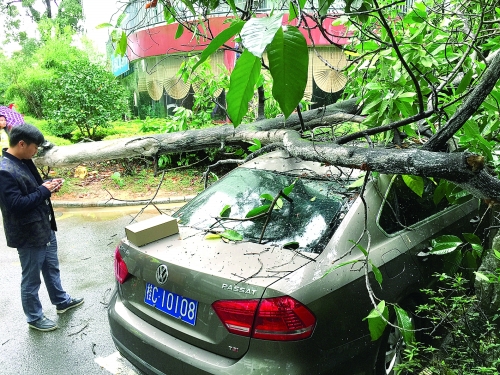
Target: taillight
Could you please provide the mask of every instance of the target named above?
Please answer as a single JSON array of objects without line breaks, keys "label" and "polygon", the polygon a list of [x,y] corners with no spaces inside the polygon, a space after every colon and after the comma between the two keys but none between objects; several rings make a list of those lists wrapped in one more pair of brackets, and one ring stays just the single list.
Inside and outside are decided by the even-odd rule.
[{"label": "taillight", "polygon": [[244,336],[250,336],[256,310],[259,303],[259,299],[254,299],[250,300],[223,300],[214,302],[212,306],[221,320],[227,328],[229,332]]},{"label": "taillight", "polygon": [[214,302],[212,306],[221,320],[229,331],[234,334],[268,340],[285,341],[305,339],[311,336],[316,322],[316,318],[308,308],[293,298],[288,296],[282,296],[282,297],[270,298],[259,300],[254,299],[250,300],[223,300]]},{"label": "taillight", "polygon": [[119,250],[119,246],[117,246],[115,250],[114,259],[114,264],[115,276],[117,280],[120,284],[123,284],[129,275],[127,266],[125,262],[124,262]]}]

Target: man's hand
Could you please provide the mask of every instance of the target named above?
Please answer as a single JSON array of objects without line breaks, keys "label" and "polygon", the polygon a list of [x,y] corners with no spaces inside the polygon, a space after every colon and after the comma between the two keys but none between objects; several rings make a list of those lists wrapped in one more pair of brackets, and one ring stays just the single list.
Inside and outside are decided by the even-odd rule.
[{"label": "man's hand", "polygon": [[47,188],[50,192],[55,192],[59,191],[63,184],[64,180],[60,178],[56,178],[45,182],[41,185]]}]

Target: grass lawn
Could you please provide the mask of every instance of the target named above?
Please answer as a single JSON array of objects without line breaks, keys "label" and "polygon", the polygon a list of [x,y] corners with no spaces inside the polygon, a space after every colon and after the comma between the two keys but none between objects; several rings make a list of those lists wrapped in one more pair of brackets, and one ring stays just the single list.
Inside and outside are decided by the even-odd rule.
[{"label": "grass lawn", "polygon": [[[111,196],[120,199],[147,199],[155,194],[159,197],[181,196],[194,195],[204,189],[202,178],[203,168],[179,168],[175,165],[167,166],[165,174],[160,189],[156,192],[161,181],[162,170],[155,176],[153,160],[145,158],[133,160],[118,160],[99,163],[84,163],[80,166],[55,168],[51,170],[43,169],[47,178],[61,177],[65,179],[64,187],[52,198],[56,199],[105,199]],[[103,140],[132,137],[143,134],[157,134],[164,119],[150,119],[144,120],[117,121],[112,123],[110,128],[103,129]],[[26,122],[35,125],[43,132],[46,139],[57,146],[72,145],[75,141],[49,135],[46,122],[26,116]],[[4,135],[3,147],[7,147],[7,141]],[[74,131],[73,138],[79,135]]]}]

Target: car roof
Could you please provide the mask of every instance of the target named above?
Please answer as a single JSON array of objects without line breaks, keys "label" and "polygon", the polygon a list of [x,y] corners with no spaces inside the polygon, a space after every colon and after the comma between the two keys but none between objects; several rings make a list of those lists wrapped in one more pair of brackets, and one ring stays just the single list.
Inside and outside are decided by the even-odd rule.
[{"label": "car roof", "polygon": [[289,154],[287,151],[279,149],[255,158],[241,165],[240,167],[251,169],[267,170],[299,176],[316,177],[322,178],[341,177],[351,179],[357,179],[360,175],[361,171],[356,169],[343,168],[318,162],[302,160]]}]

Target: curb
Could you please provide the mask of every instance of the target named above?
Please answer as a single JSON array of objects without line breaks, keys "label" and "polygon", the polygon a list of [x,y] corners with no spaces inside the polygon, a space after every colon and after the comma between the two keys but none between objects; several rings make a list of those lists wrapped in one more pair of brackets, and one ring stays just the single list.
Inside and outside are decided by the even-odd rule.
[{"label": "curb", "polygon": [[189,201],[197,195],[189,195],[191,196],[160,198],[151,200],[147,199],[143,200],[134,200],[126,201],[111,199],[99,201],[72,201],[52,200],[51,202],[53,207],[79,208],[96,207],[112,207],[135,206],[139,206],[149,204],[161,204],[180,203],[184,203]]}]

